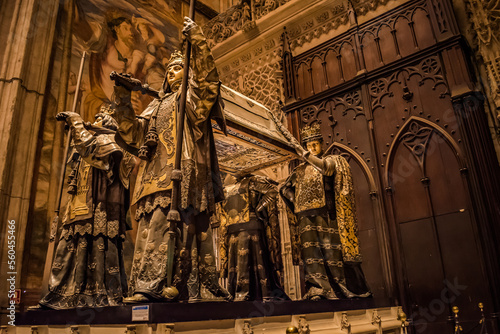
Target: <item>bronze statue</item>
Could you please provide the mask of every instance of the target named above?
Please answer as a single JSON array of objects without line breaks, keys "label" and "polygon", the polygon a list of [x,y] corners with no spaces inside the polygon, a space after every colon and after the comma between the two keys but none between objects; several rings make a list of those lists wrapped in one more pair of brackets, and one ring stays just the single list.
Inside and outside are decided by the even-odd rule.
[{"label": "bronze statue", "polygon": [[[219,78],[213,57],[200,27],[189,18],[185,18],[183,33],[192,45],[192,69],[187,90],[186,118],[183,125],[184,133],[182,144],[181,173],[174,172],[177,139],[180,103],[179,98],[185,60],[179,52],[174,52],[169,61],[162,90],[157,98],[137,118],[132,108],[130,98],[132,90],[141,90],[140,83],[136,85],[115,86],[119,138],[127,145],[127,149],[141,157],[132,203],[137,205],[136,216],[139,225],[129,286],[132,295],[124,302],[133,303],[175,299],[179,293],[178,299],[196,298],[196,287],[188,287],[187,281],[194,268],[199,274],[199,282],[216,296],[230,298],[230,294],[218,284],[211,229],[209,217],[215,212],[215,204],[224,198],[211,124],[212,119],[219,121],[221,128],[225,130]],[[175,274],[169,274],[168,265],[173,265],[174,259],[170,256],[173,246],[170,241],[167,217],[172,202],[173,182],[179,179],[182,175],[179,210],[182,221],[177,226]]]},{"label": "bronze statue", "polygon": [[280,190],[283,199],[296,218],[290,220],[292,240],[298,240],[294,244],[294,252],[300,252],[300,259],[304,267],[306,294],[303,298],[312,300],[360,297],[367,297],[371,295],[361,268],[361,256],[359,250],[354,193],[350,168],[346,160],[338,155],[332,155],[322,156],[322,139],[319,124],[315,123],[302,129],[302,138],[307,147],[307,152],[301,145],[294,145],[298,153],[305,161],[295,169]]},{"label": "bronze statue", "polygon": [[280,284],[279,272],[283,269],[281,254],[281,244],[277,205],[278,192],[274,183],[265,177],[249,175],[238,179],[229,175],[226,179],[225,184],[226,200],[221,203],[219,217],[220,222],[221,260],[223,271],[223,276],[228,278],[228,290],[233,296],[235,301],[258,300],[284,300],[288,299]]},{"label": "bronze statue", "polygon": [[49,291],[39,302],[42,308],[63,309],[82,307],[99,307],[120,305],[123,297],[127,295],[127,281],[123,261],[123,244],[127,227],[126,222],[126,215],[128,207],[128,195],[129,176],[135,165],[135,158],[121,149],[114,140],[114,135],[118,125],[111,115],[106,113],[97,113],[95,123],[87,130],[80,115],[73,112],[61,112],[55,117],[60,121],[65,121],[70,126],[74,147],[71,158],[74,169],[70,176],[69,200],[63,220],[62,230],[51,269],[49,281]]}]

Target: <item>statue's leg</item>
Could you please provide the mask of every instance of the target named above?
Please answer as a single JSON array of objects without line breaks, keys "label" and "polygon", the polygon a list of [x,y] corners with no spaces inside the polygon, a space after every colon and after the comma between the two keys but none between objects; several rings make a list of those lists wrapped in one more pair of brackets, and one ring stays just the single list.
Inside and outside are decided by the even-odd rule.
[{"label": "statue's leg", "polygon": [[244,301],[250,299],[250,273],[254,274],[256,268],[250,268],[249,256],[251,256],[250,251],[250,234],[246,231],[240,231],[237,235],[237,242],[236,257],[237,261],[235,269],[236,273],[235,301]]},{"label": "statue's leg", "polygon": [[194,222],[195,220],[199,259],[198,268],[200,276],[200,281],[215,297],[223,297],[231,301],[232,297],[228,292],[228,291],[219,284],[218,279],[218,275],[216,267],[213,238],[212,237],[212,230],[210,226],[210,220],[208,215],[206,212],[202,212],[195,217]]},{"label": "statue's leg", "polygon": [[198,262],[198,249],[197,245],[196,238],[192,238],[191,249],[191,269],[189,277],[187,284],[187,287],[189,295],[189,302],[197,302],[202,301],[200,281],[199,277]]},{"label": "statue's leg", "polygon": [[64,226],[60,239],[57,246],[54,259],[52,265],[49,280],[49,292],[40,300],[39,304],[46,308],[60,309],[75,308],[74,299],[74,295],[80,292],[76,290],[76,286],[82,286],[85,278],[83,275],[77,273],[85,274],[87,270],[87,254],[86,249],[78,248],[80,238],[84,238],[83,236],[77,237],[73,234],[74,229],[73,225]]},{"label": "statue's leg", "polygon": [[338,227],[336,220],[332,220],[327,217],[323,220],[324,224],[322,228],[323,242],[326,245],[323,252],[325,261],[325,267],[332,286],[333,286],[339,296],[346,295],[347,290],[345,287],[345,277],[342,252],[341,243]]},{"label": "statue's leg", "polygon": [[312,217],[301,217],[299,223],[299,228],[300,238],[302,245],[302,257],[305,273],[305,280],[306,290],[305,299],[317,300],[322,298],[335,299],[336,296],[332,288],[326,267],[325,260],[325,249],[331,246],[327,235],[322,231],[327,228],[327,224],[321,216],[314,216]]},{"label": "statue's leg", "polygon": [[228,270],[227,277],[228,277],[227,284],[227,288],[230,294],[234,297],[236,294],[238,283],[238,243],[239,245],[238,238],[238,234],[229,234],[229,241],[227,253],[227,272]]},{"label": "statue's leg", "polygon": [[179,292],[179,300],[185,300],[189,299],[190,293],[188,286],[189,283],[200,284],[195,279],[194,282],[191,276],[192,270],[192,252],[193,246],[196,242],[195,235],[196,237],[196,228],[193,220],[183,219],[183,220],[179,243],[179,258],[176,276],[174,280],[174,284],[177,288]]},{"label": "statue's leg", "polygon": [[162,291],[165,285],[167,272],[168,236],[167,232],[168,228],[166,217],[168,209],[157,207],[152,213],[146,214],[140,218],[139,222],[136,242],[134,252],[134,257],[130,279],[130,295],[143,295],[153,300],[162,300]]}]

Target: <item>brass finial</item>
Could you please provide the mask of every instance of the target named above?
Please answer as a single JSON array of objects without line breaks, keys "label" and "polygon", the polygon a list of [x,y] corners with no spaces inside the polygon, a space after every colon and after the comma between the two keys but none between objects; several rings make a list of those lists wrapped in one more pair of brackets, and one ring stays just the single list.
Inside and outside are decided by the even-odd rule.
[{"label": "brass finial", "polygon": [[402,322],[406,322],[407,318],[407,316],[402,310],[398,315],[398,320],[400,320]]},{"label": "brass finial", "polygon": [[478,305],[478,307],[479,307],[481,311],[483,311],[484,305],[481,301]]},{"label": "brass finial", "polygon": [[456,315],[458,315],[459,311],[459,308],[456,306],[455,305],[452,309],[453,313]]},{"label": "brass finial", "polygon": [[299,333],[298,328],[294,326],[291,326],[287,328],[286,331],[287,334],[297,334]]}]

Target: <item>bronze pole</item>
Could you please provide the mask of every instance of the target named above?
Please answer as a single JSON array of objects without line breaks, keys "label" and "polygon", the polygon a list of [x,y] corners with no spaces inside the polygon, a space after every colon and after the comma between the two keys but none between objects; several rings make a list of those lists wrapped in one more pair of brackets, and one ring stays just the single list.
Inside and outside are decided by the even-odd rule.
[{"label": "bronze pole", "polygon": [[[59,223],[59,216],[64,185],[64,181],[66,168],[65,168],[71,141],[71,133],[68,131],[66,142],[64,148],[63,159],[59,177],[59,187],[57,195],[57,199],[55,203],[54,216],[50,226],[50,234],[48,250],[47,251],[42,284],[42,295],[45,295],[48,291],[48,282],[56,244],[56,236]],[[71,112],[76,112],[78,104],[80,89],[86,57],[86,52],[84,51],[81,59],[75,94]]]},{"label": "bronze pole", "polygon": [[[181,86],[178,117],[179,117],[177,124],[178,125],[176,143],[176,151],[174,169],[172,173],[173,188],[172,191],[172,202],[167,217],[169,225],[169,231],[167,232],[169,236],[167,263],[167,286],[171,286],[172,281],[175,243],[175,232],[177,223],[182,222],[178,208],[180,203],[180,187],[182,179],[181,165],[182,151],[182,144],[184,132],[185,113],[187,94],[191,53],[191,43],[186,41],[184,72]],[[190,0],[189,16],[194,22],[196,0]]]}]

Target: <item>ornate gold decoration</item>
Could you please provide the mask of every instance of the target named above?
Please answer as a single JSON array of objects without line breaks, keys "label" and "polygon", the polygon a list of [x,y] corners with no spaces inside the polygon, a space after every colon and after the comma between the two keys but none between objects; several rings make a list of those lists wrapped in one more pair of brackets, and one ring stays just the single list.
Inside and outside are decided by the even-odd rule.
[{"label": "ornate gold decoration", "polygon": [[301,135],[303,143],[315,140],[321,140],[322,138],[320,124],[316,122],[310,125],[306,126],[301,130]]},{"label": "ornate gold decoration", "polygon": [[493,0],[466,0],[470,14],[470,21],[477,36],[474,40],[480,57],[482,57],[487,71],[491,97],[496,105],[497,110],[500,109],[500,41],[497,33],[500,28],[500,2]]},{"label": "ornate gold decoration", "polygon": [[175,50],[171,55],[171,56],[168,63],[167,68],[175,65],[184,66],[184,56],[179,50]]},{"label": "ornate gold decoration", "polygon": [[307,210],[323,208],[326,204],[325,194],[324,192],[323,175],[315,168],[307,163],[297,168],[297,178],[303,180],[297,184],[296,193],[295,213],[299,213]]}]

